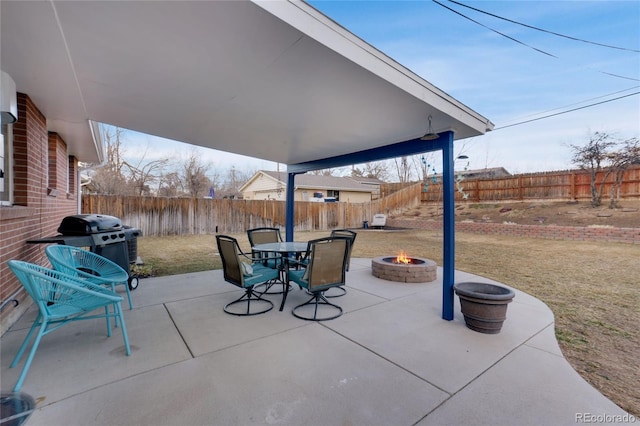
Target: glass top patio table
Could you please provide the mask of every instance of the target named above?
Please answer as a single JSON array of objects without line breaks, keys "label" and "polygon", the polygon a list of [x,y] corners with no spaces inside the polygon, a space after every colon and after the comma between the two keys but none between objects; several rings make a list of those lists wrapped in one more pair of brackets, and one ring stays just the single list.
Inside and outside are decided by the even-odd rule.
[{"label": "glass top patio table", "polygon": [[255,251],[273,252],[280,253],[294,253],[298,254],[307,251],[307,242],[275,242],[269,243],[257,244],[251,248]]},{"label": "glass top patio table", "polygon": [[[286,278],[289,266],[289,259],[288,255],[291,253],[295,253],[295,257],[298,258],[302,252],[303,253],[307,251],[308,242],[275,242],[271,243],[257,244],[251,248],[253,251],[270,252],[284,254],[283,258],[285,263],[283,273],[283,283]],[[289,287],[287,283],[283,292],[283,298],[279,310],[282,311],[287,297]]]}]

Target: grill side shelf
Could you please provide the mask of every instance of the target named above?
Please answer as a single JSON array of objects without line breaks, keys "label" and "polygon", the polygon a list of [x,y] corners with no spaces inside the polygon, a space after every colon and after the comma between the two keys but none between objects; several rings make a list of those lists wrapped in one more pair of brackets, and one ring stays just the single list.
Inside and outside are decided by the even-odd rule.
[{"label": "grill side shelf", "polygon": [[61,244],[73,246],[78,247],[93,247],[93,240],[91,236],[72,236],[58,235],[56,236],[44,237],[44,238],[28,240],[26,242],[29,244]]}]

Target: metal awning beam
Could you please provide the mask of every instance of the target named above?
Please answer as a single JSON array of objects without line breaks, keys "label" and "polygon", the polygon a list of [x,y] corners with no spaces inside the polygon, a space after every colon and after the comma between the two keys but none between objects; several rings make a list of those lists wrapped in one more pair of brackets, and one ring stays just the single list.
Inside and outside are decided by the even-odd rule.
[{"label": "metal awning beam", "polygon": [[291,165],[287,166],[286,217],[286,241],[294,241],[294,205],[295,175],[304,173],[308,171],[338,167],[411,155],[438,150],[442,150],[443,170],[443,273],[442,319],[449,320],[454,320],[454,292],[453,288],[455,269],[455,212],[454,183],[454,161],[453,148],[454,134],[451,130],[439,134],[438,139],[427,141],[415,139],[386,146],[319,160]]},{"label": "metal awning beam", "polygon": [[357,164],[419,154],[443,149],[443,144],[446,144],[449,138],[453,138],[453,132],[447,131],[439,134],[439,139],[425,141],[418,138],[380,147],[360,151],[332,157],[301,163],[288,165],[286,170],[290,173],[303,173],[309,171],[341,167]]}]

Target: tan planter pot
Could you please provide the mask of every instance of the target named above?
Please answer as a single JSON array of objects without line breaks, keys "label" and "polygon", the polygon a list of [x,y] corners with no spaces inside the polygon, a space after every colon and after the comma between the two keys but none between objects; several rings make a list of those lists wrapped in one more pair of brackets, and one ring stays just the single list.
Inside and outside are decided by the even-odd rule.
[{"label": "tan planter pot", "polygon": [[478,332],[488,334],[496,334],[500,332],[504,321],[506,319],[507,305],[513,300],[515,293],[508,288],[492,284],[473,282],[463,282],[454,284],[454,289],[460,300],[461,308],[467,327]]}]

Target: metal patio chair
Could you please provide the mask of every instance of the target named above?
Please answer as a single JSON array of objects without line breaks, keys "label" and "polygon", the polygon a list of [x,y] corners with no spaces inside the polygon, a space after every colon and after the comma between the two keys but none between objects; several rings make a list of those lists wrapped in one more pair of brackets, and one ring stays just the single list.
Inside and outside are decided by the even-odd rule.
[{"label": "metal patio chair", "polygon": [[50,245],[44,250],[47,256],[54,269],[62,272],[68,275],[74,276],[98,285],[110,286],[111,290],[115,292],[117,286],[121,285],[125,288],[130,309],[134,309],[128,282],[129,276],[128,272],[114,262],[104,257],[92,252],[77,247],[64,245]]},{"label": "metal patio chair", "polygon": [[[354,243],[357,236],[356,232],[346,229],[336,229],[332,230],[330,236],[334,238],[338,237],[347,238],[350,242],[348,251],[346,267],[346,271],[349,271],[349,269],[351,254]],[[329,298],[338,297],[344,296],[347,292],[346,286],[339,286],[331,289],[325,292],[325,297]]]},{"label": "metal patio chair", "polygon": [[[247,230],[247,235],[251,248],[259,244],[283,242],[280,230],[279,228],[271,227],[260,227]],[[281,255],[271,252],[261,252],[252,250],[252,257],[259,260],[265,266],[275,269],[283,270],[284,264]],[[279,284],[279,280],[273,280],[273,281],[261,284],[254,289],[258,292],[258,288],[264,286],[264,290],[260,292],[263,294],[281,294],[285,290],[279,291],[270,291],[274,285]]]},{"label": "metal patio chair", "polygon": [[[241,288],[245,291],[241,297],[225,305],[224,310],[225,312],[233,315],[244,316],[261,314],[269,311],[274,307],[273,303],[269,300],[261,298],[263,293],[255,291],[254,286],[279,279],[280,270],[266,266],[260,262],[254,262],[261,260],[252,258],[242,252],[236,239],[232,237],[224,235],[216,235],[218,250],[222,260],[224,277],[225,281]],[[246,311],[242,312],[232,311],[229,307],[246,302]],[[264,305],[259,311],[251,312],[251,302]]]},{"label": "metal patio chair", "polygon": [[[106,318],[107,336],[111,336],[110,317],[118,318],[120,324],[127,356],[131,352],[121,305],[123,298],[117,294],[100,285],[96,285],[61,272],[23,261],[9,260],[8,265],[33,300],[38,309],[38,315],[9,367],[14,368],[19,362],[36,330],[36,336],[21,373],[13,391],[18,392],[22,386],[42,337],[72,321],[87,320],[98,318]],[[104,307],[104,313],[99,314],[94,311]]]},{"label": "metal patio chair", "polygon": [[335,229],[331,231],[330,237],[334,238],[335,237],[343,237],[349,239],[350,243],[347,259],[346,270],[348,271],[349,269],[351,254],[355,240],[357,236],[357,233],[351,230],[347,229]]},{"label": "metal patio chair", "polygon": [[[342,315],[343,311],[341,307],[328,301],[324,293],[331,288],[345,285],[346,267],[349,248],[349,239],[342,237],[327,237],[309,241],[309,248],[308,263],[305,268],[297,270],[291,269],[287,271],[289,280],[306,289],[312,296],[308,301],[293,308],[292,313],[296,317],[307,320],[320,321],[335,319]],[[331,307],[336,313],[318,317],[320,307]],[[305,315],[303,311],[312,309],[312,315]]]}]

